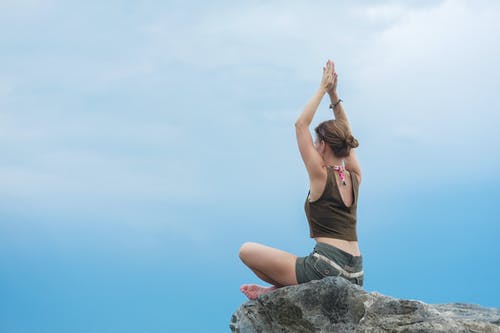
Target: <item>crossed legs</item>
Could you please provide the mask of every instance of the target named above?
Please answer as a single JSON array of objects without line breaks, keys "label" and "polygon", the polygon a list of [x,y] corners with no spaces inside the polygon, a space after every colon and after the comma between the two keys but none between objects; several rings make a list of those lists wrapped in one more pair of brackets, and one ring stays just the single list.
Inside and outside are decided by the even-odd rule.
[{"label": "crossed legs", "polygon": [[240,259],[261,279],[271,284],[271,287],[264,287],[253,284],[244,285],[239,289],[250,299],[254,299],[261,294],[269,292],[280,287],[297,284],[295,267],[297,256],[284,251],[256,243],[246,242],[241,247],[239,253]]}]

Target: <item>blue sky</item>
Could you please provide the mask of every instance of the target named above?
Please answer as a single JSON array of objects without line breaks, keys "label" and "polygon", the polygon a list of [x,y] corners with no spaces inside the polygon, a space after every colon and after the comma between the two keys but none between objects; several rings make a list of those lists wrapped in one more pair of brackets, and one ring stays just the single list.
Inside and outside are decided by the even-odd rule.
[{"label": "blue sky", "polygon": [[[258,281],[237,259],[238,248],[244,241],[257,241],[304,256],[313,248],[303,210],[308,180],[296,147],[293,123],[319,83],[323,62],[332,57],[339,74],[339,91],[359,142],[358,154],[364,174],[359,205],[358,233],[365,264],[367,290],[434,303],[466,302],[499,308],[500,291],[497,287],[499,216],[500,121],[498,91],[500,84],[500,5],[493,1],[374,1],[350,2],[250,1],[246,2],[114,1],[65,2],[54,0],[4,0],[0,2],[0,252],[0,331],[5,332],[218,332],[227,330],[231,315],[245,299],[238,291],[240,284]],[[314,124],[329,117],[326,99],[318,111]]]}]

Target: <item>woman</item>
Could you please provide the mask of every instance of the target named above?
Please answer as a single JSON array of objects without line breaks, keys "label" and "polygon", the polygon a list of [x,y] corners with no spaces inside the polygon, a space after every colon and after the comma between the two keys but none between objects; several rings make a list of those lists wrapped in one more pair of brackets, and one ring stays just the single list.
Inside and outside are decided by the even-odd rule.
[{"label": "woman", "polygon": [[[271,284],[270,288],[257,285],[243,285],[240,289],[250,299],[254,299],[261,294],[269,292],[283,286],[294,285],[331,276],[341,276],[352,282],[362,286],[363,282],[362,259],[358,245],[356,229],[356,213],[359,185],[361,181],[361,171],[353,148],[358,147],[358,142],[352,135],[346,114],[337,93],[337,77],[332,60],[328,60],[323,70],[323,75],[319,89],[309,102],[295,123],[297,141],[300,152],[309,176],[310,188],[305,204],[305,209],[310,229],[310,235],[317,242],[314,250],[309,256],[299,257],[281,250],[255,243],[244,243],[241,247],[239,254],[242,261],[261,279]],[[323,97],[328,92],[335,119],[323,122],[315,128],[316,139],[314,143],[308,128]]]}]

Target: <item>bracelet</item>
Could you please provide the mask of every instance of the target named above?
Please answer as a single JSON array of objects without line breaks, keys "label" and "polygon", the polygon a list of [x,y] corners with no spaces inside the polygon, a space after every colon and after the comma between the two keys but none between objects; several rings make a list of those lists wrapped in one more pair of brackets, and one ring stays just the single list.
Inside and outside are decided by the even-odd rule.
[{"label": "bracelet", "polygon": [[333,109],[334,112],[337,106],[340,102],[344,102],[342,101],[344,100],[340,99],[334,104],[330,104],[329,108],[332,109]]}]

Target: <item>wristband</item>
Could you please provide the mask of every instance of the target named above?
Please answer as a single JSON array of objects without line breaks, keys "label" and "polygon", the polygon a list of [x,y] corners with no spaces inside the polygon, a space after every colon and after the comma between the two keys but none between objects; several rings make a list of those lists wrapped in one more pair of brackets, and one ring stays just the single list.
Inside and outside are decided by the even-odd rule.
[{"label": "wristband", "polygon": [[340,102],[344,102],[342,101],[344,100],[340,99],[334,104],[330,104],[329,108],[332,109],[333,109],[334,112],[337,106]]}]

